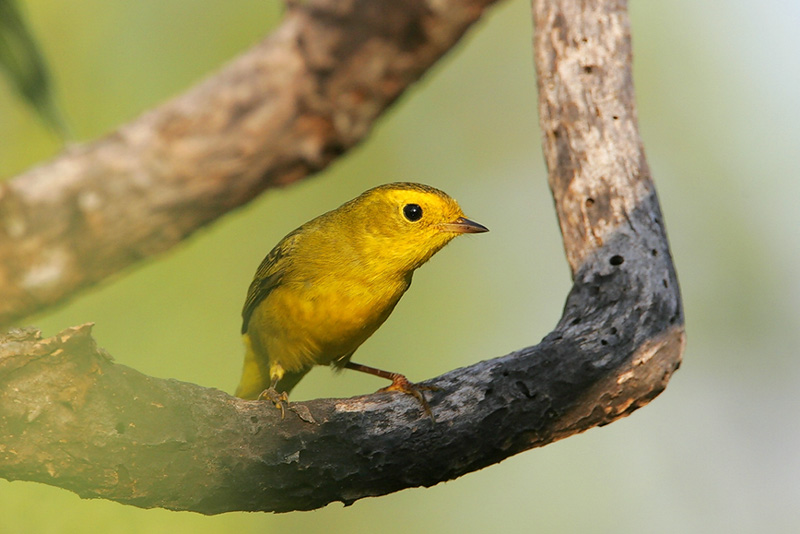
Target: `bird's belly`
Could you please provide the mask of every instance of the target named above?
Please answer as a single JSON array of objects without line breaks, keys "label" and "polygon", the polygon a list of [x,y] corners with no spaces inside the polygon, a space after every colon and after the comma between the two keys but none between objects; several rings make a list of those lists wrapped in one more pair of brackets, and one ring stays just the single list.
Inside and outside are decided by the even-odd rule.
[{"label": "bird's belly", "polygon": [[342,288],[338,291],[321,291],[311,286],[298,287],[284,286],[275,289],[256,311],[253,318],[259,322],[259,332],[270,359],[288,371],[298,371],[316,365],[325,365],[351,353],[371,335],[386,320],[407,286],[399,284],[395,287],[369,288],[354,287]]}]

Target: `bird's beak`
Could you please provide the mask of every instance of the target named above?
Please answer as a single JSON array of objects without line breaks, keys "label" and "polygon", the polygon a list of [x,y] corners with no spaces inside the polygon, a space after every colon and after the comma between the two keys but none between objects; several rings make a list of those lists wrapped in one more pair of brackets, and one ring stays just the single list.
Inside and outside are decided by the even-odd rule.
[{"label": "bird's beak", "polygon": [[444,223],[439,225],[442,230],[460,234],[473,233],[479,233],[488,232],[489,229],[478,223],[470,220],[464,217],[460,217],[450,223]]}]

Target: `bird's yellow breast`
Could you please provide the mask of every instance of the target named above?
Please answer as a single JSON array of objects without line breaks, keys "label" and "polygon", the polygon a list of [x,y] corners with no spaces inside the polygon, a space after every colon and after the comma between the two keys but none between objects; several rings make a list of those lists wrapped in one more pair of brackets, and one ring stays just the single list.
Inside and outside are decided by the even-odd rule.
[{"label": "bird's yellow breast", "polygon": [[410,283],[407,279],[384,280],[342,279],[334,281],[316,280],[315,283],[303,281],[284,281],[265,298],[254,311],[248,331],[252,342],[264,350],[273,366],[277,364],[286,371],[299,371],[314,365],[325,365],[350,354],[373,333],[387,318]]}]

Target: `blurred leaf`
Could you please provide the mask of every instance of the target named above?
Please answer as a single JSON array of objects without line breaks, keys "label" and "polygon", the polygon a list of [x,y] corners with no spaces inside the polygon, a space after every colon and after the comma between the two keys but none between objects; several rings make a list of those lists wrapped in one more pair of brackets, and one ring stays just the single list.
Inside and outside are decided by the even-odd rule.
[{"label": "blurred leaf", "polygon": [[15,0],[0,0],[0,64],[6,71],[14,86],[50,127],[65,140],[69,137],[67,127],[56,104],[47,67],[33,35],[23,19]]}]

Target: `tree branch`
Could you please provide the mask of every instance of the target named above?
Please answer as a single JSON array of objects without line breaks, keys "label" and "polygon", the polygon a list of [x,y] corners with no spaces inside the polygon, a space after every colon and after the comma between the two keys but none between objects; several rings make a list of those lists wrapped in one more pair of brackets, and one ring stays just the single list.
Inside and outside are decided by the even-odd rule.
[{"label": "tree branch", "polygon": [[[34,331],[16,331],[0,340],[0,477],[38,481],[70,489],[85,497],[102,497],[143,507],[160,507],[212,514],[235,510],[309,510],[337,500],[347,503],[413,486],[428,486],[485,467],[512,455],[624,417],[659,394],[680,362],[684,344],[683,316],[680,295],[655,191],[638,137],[630,69],[631,52],[628,19],[623,3],[594,0],[534,0],[535,46],[544,147],[552,189],[574,280],[560,323],[539,345],[450,372],[426,383],[441,388],[428,397],[437,423],[433,424],[409,396],[384,393],[346,399],[322,399],[301,403],[281,422],[279,411],[266,403],[236,399],[221,392],[171,380],[154,379],[112,362],[93,342],[88,324],[42,341]],[[306,409],[314,423],[301,419]]]},{"label": "tree branch", "polygon": [[364,138],[382,112],[448,50],[495,0],[313,0],[290,3],[283,23],[273,34],[198,86],[97,141],[73,147],[55,159],[0,185],[0,325],[4,325],[58,302],[140,260],[165,251],[202,226],[252,199],[267,188],[287,184],[320,170]]}]

